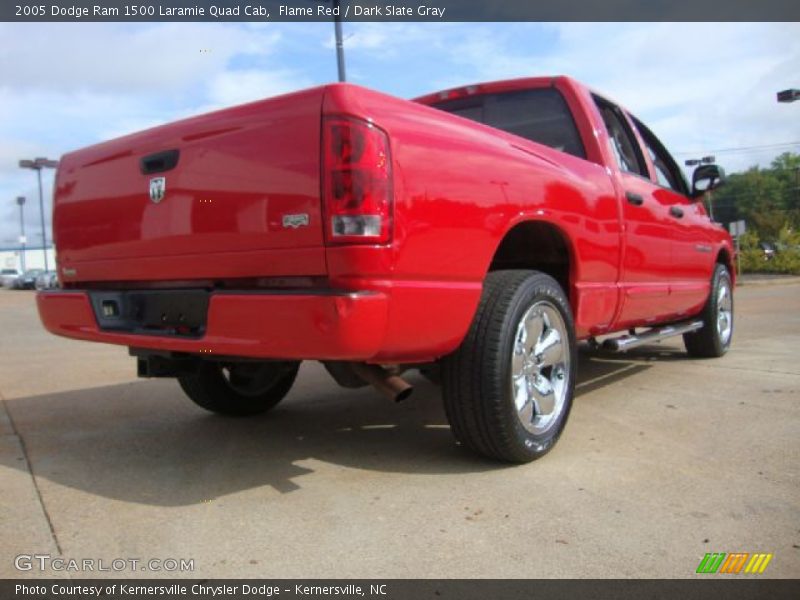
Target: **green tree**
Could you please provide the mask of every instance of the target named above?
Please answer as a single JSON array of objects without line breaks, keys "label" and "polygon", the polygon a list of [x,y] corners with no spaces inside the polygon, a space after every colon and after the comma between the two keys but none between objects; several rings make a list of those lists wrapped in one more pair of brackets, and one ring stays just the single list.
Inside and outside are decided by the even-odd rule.
[{"label": "green tree", "polygon": [[714,200],[715,216],[724,223],[742,219],[746,220],[749,229],[755,230],[759,239],[767,241],[777,241],[784,226],[796,230],[800,227],[800,154],[784,153],[774,159],[768,169],[753,167],[744,172],[730,174],[726,185],[714,192]]},{"label": "green tree", "polygon": [[783,209],[787,212],[787,221],[796,228],[800,225],[800,155],[786,152],[782,154],[772,161],[771,166],[775,173],[776,177],[780,183],[784,197]]}]

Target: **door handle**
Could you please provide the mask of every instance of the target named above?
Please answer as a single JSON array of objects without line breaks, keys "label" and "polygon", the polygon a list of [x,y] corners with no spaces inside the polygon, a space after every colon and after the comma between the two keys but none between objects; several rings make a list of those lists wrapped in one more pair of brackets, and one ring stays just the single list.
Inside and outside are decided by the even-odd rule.
[{"label": "door handle", "polygon": [[684,212],[681,208],[676,206],[672,206],[669,211],[671,216],[678,218],[682,218],[684,216]]},{"label": "door handle", "polygon": [[631,192],[629,191],[624,194],[628,202],[629,203],[635,206],[641,206],[644,202],[643,196],[637,193]]}]

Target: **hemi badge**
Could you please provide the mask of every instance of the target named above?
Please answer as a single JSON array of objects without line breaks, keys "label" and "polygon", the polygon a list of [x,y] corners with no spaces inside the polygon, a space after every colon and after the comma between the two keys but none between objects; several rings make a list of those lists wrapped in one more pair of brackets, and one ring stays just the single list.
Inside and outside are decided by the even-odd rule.
[{"label": "hemi badge", "polygon": [[696,244],[695,247],[696,251],[704,253],[709,253],[712,251],[712,247],[708,245],[702,244]]},{"label": "hemi badge", "polygon": [[282,224],[284,228],[288,228],[297,229],[302,226],[309,226],[309,215],[306,213],[301,213],[299,214],[287,214],[282,217]]},{"label": "hemi badge", "polygon": [[65,268],[67,267],[61,269],[64,276],[70,277],[78,275],[76,269],[72,268]]}]

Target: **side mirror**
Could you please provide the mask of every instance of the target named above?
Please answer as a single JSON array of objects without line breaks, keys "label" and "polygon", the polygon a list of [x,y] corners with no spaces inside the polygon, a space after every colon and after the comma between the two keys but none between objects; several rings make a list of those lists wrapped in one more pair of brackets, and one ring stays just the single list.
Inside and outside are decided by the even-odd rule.
[{"label": "side mirror", "polygon": [[719,166],[715,164],[707,164],[696,167],[692,177],[692,198],[699,199],[707,192],[719,187],[725,183],[725,174],[723,169]]}]

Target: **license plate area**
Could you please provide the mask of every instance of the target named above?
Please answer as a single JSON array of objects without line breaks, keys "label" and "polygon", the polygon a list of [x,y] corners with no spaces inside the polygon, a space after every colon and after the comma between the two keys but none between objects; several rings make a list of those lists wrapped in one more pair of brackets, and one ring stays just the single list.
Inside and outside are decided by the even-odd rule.
[{"label": "license plate area", "polygon": [[210,293],[204,290],[162,290],[152,291],[131,290],[127,291],[90,291],[91,302],[98,325],[102,330],[121,331],[132,333],[189,337],[200,337],[205,333]]}]

